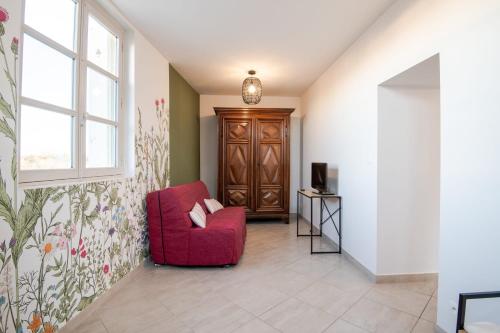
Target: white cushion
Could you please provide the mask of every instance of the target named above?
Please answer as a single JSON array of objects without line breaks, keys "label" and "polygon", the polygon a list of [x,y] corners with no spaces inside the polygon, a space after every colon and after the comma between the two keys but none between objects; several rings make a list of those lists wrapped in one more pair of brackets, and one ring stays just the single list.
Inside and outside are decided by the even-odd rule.
[{"label": "white cushion", "polygon": [[477,322],[469,324],[465,324],[465,328],[468,333],[500,333],[500,325],[492,323],[486,322]]},{"label": "white cushion", "polygon": [[192,221],[197,225],[202,228],[206,228],[206,215],[202,207],[197,202],[189,213],[189,215]]},{"label": "white cushion", "polygon": [[222,204],[215,199],[204,199],[205,204],[208,210],[211,214],[215,213],[215,212],[224,208]]}]

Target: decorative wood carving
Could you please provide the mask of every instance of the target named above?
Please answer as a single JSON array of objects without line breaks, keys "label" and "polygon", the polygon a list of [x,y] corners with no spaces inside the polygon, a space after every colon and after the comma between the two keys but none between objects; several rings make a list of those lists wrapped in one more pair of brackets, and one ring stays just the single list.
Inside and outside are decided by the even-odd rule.
[{"label": "decorative wood carving", "polygon": [[219,117],[219,165],[218,198],[225,206],[245,206],[248,217],[278,217],[287,218],[289,209],[289,141],[288,132],[290,114],[294,109],[227,108],[215,108],[216,113]]},{"label": "decorative wood carving", "polygon": [[260,201],[259,206],[263,208],[277,208],[281,207],[283,198],[282,197],[281,189],[261,189],[260,196],[259,194]]},{"label": "decorative wood carving", "polygon": [[248,185],[248,170],[250,166],[249,163],[249,144],[227,144],[227,151],[226,168],[228,173],[227,178],[227,185]]},{"label": "decorative wood carving", "polygon": [[283,163],[281,153],[281,144],[260,144],[260,185],[282,185],[282,172]]},{"label": "decorative wood carving", "polygon": [[267,122],[261,122],[260,127],[260,140],[277,140],[281,141],[283,133],[282,134],[283,126],[282,122],[275,122],[269,121]]},{"label": "decorative wood carving", "polygon": [[251,133],[251,127],[249,122],[247,121],[228,121],[227,124],[227,135],[229,140],[248,140],[250,137]]},{"label": "decorative wood carving", "polygon": [[227,190],[227,201],[226,205],[229,206],[242,206],[246,208],[248,208],[248,195],[247,190]]}]

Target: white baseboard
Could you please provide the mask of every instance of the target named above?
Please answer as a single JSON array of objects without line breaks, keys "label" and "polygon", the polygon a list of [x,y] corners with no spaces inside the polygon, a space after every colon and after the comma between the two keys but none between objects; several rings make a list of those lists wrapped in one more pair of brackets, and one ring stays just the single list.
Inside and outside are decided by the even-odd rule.
[{"label": "white baseboard", "polygon": [[387,283],[410,282],[433,281],[437,282],[438,277],[438,273],[418,273],[414,274],[402,274],[380,275],[376,275],[376,283]]},{"label": "white baseboard", "polygon": [[435,332],[438,333],[448,333],[438,325],[436,323],[435,328]]},{"label": "white baseboard", "polygon": [[[342,247],[342,255],[346,258],[358,268],[364,272],[368,276],[372,282],[377,283],[398,283],[408,282],[433,281],[437,281],[438,273],[419,273],[401,274],[379,275],[375,274],[366,267],[350,254],[349,251]],[[324,236],[330,241],[338,247],[338,243],[327,235],[328,234],[323,233]],[[310,221],[302,215],[299,217],[310,224]],[[319,233],[319,229],[313,224],[313,229]]]}]

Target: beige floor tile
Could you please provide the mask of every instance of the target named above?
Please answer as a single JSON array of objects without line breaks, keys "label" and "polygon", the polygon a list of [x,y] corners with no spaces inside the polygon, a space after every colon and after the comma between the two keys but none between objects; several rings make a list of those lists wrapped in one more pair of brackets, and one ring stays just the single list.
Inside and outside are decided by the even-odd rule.
[{"label": "beige floor tile", "polygon": [[426,307],[421,317],[426,320],[433,323],[436,323],[437,317],[437,298],[433,297],[432,297]]},{"label": "beige floor tile", "polygon": [[408,314],[366,299],[362,299],[349,310],[342,318],[344,320],[349,322],[370,332],[391,333],[401,333],[410,332],[419,318]]},{"label": "beige floor tile", "polygon": [[291,264],[285,267],[293,271],[304,275],[316,280],[324,276],[333,270],[338,259],[332,258],[330,263],[325,260],[318,260],[317,257],[319,255],[309,255],[309,256],[298,260]]},{"label": "beige floor tile", "polygon": [[76,327],[65,327],[60,331],[58,332],[62,332],[83,333],[107,333],[107,331],[103,323],[98,319],[97,320],[86,322],[81,324]]},{"label": "beige floor tile", "polygon": [[289,269],[283,269],[267,275],[260,277],[256,281],[290,296],[294,296],[295,295],[302,290],[306,288],[317,280],[310,277],[293,271]]},{"label": "beige floor tile", "polygon": [[172,320],[174,319],[173,315],[164,307],[160,304],[154,304],[154,306],[146,306],[146,302],[137,302],[132,309],[131,305],[119,306],[112,308],[107,308],[102,310],[99,315],[106,328],[109,333],[117,333],[136,332],[142,330],[146,327],[159,323]]},{"label": "beige floor tile", "polygon": [[176,318],[196,332],[231,332],[244,324],[255,318],[252,314],[246,311],[240,307],[221,296],[218,296],[211,299],[180,314]]},{"label": "beige floor tile", "polygon": [[415,333],[434,333],[435,331],[435,324],[422,319],[420,319],[417,323],[412,332]]},{"label": "beige floor tile", "polygon": [[164,291],[160,289],[155,291],[153,287],[152,289],[152,284],[146,283],[127,281],[128,282],[120,291],[105,299],[103,301],[99,307],[99,309],[103,309],[113,307],[115,307],[118,303],[119,305],[130,304],[142,299],[156,299],[156,297]]},{"label": "beige floor tile", "polygon": [[419,318],[426,306],[430,298],[430,296],[423,295],[408,291],[402,290],[394,290],[388,291],[384,289],[377,288],[377,285],[366,294],[365,298],[413,315]]},{"label": "beige floor tile", "polygon": [[324,332],[325,333],[366,333],[368,332],[347,322],[339,319]]},{"label": "beige floor tile", "polygon": [[323,277],[322,277],[321,281],[328,284],[333,285],[337,288],[347,292],[365,292],[369,290],[374,284],[367,275],[352,264],[346,261],[342,261],[329,273]]},{"label": "beige floor tile", "polygon": [[198,282],[194,282],[191,286],[162,293],[157,297],[158,301],[166,307],[172,314],[176,315],[193,308],[213,298],[215,294],[210,287]]},{"label": "beige floor tile", "polygon": [[226,288],[220,293],[237,305],[257,316],[267,311],[273,307],[289,298],[289,296],[265,285],[254,283],[243,283]]},{"label": "beige floor tile", "polygon": [[295,332],[299,333],[308,332],[308,333],[321,332],[327,328],[336,319],[329,314],[306,303],[294,298],[292,298],[280,304],[259,317],[275,328],[286,333],[291,333]]},{"label": "beige floor tile", "polygon": [[239,333],[279,333],[279,331],[275,329],[263,321],[257,318],[256,318],[238,328],[234,331],[232,332]]},{"label": "beige floor tile", "polygon": [[198,281],[211,289],[216,292],[224,289],[230,286],[238,284],[245,283],[249,282],[264,274],[258,267],[250,268],[243,268],[243,266],[234,266],[236,267],[225,268],[221,268],[207,272],[208,271],[200,271],[196,272]]},{"label": "beige floor tile", "polygon": [[167,320],[160,322],[158,322],[152,325],[147,325],[140,329],[134,332],[141,333],[154,333],[158,332],[165,333],[193,333],[194,331],[190,328],[186,326],[182,323],[174,319],[169,319],[171,320]]},{"label": "beige floor tile", "polygon": [[340,317],[342,315],[363,296],[363,292],[345,292],[331,285],[318,281],[313,284],[296,295],[298,299],[302,300],[331,314],[336,318]]}]

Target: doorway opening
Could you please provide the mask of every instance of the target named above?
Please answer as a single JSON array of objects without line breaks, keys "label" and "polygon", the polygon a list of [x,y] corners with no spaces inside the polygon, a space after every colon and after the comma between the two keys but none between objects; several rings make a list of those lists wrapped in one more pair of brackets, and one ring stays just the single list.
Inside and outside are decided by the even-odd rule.
[{"label": "doorway opening", "polygon": [[440,200],[440,70],[439,55],[435,55],[388,80],[378,86],[378,178],[377,276],[418,276],[436,278],[438,272]]}]

